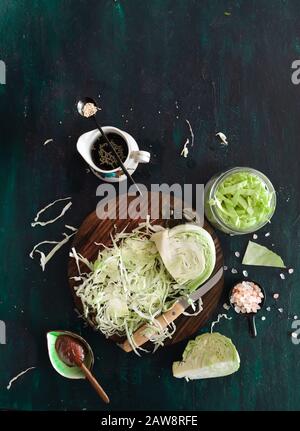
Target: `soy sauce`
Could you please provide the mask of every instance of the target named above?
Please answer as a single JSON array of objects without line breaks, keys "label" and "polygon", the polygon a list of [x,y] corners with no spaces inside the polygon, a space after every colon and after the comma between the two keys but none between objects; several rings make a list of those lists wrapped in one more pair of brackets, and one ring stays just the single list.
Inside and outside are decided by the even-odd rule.
[{"label": "soy sauce", "polygon": [[[91,156],[94,163],[99,169],[108,171],[115,169],[119,167],[119,163],[110,147],[102,136],[94,142],[91,152]],[[128,155],[128,147],[124,139],[120,135],[113,133],[109,133],[106,135],[109,140],[123,163],[124,163]]]}]

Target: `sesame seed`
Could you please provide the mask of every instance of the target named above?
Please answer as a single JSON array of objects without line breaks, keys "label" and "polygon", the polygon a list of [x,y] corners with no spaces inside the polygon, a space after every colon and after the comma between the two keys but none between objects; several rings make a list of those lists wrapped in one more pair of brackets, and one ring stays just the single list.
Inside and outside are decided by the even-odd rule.
[{"label": "sesame seed", "polygon": [[265,235],[265,237],[269,237],[271,235],[270,232],[267,232]]},{"label": "sesame seed", "polygon": [[298,316],[296,315],[294,315],[293,319],[296,320],[298,319]]},{"label": "sesame seed", "polygon": [[288,271],[289,274],[293,274],[294,273],[294,269],[292,268],[291,267]]},{"label": "sesame seed", "polygon": [[266,309],[268,312],[271,310],[271,307],[268,306]]},{"label": "sesame seed", "polygon": [[258,239],[258,235],[257,234],[253,234],[253,239]]},{"label": "sesame seed", "polygon": [[245,270],[243,270],[243,273],[244,277],[248,277],[248,272]]},{"label": "sesame seed", "polygon": [[283,308],[278,308],[278,311],[281,313],[283,313]]},{"label": "sesame seed", "polygon": [[232,268],[231,272],[232,274],[236,274],[239,272],[234,268]]},{"label": "sesame seed", "polygon": [[238,259],[240,257],[240,253],[237,251],[236,250],[235,255]]},{"label": "sesame seed", "polygon": [[223,306],[224,309],[228,311],[230,309],[230,305],[229,305],[226,303],[224,303]]},{"label": "sesame seed", "polygon": [[228,270],[228,266],[224,266],[223,268],[225,272],[226,271]]},{"label": "sesame seed", "polygon": [[283,281],[285,279],[285,275],[282,273],[280,273],[280,277]]},{"label": "sesame seed", "polygon": [[298,333],[294,332],[290,335],[294,338],[297,338],[297,334]]},{"label": "sesame seed", "polygon": [[276,299],[280,298],[279,297],[279,295],[280,294],[277,293],[273,294],[273,298]]},{"label": "sesame seed", "polygon": [[266,318],[267,317],[263,316],[261,318],[262,321],[266,320]]}]

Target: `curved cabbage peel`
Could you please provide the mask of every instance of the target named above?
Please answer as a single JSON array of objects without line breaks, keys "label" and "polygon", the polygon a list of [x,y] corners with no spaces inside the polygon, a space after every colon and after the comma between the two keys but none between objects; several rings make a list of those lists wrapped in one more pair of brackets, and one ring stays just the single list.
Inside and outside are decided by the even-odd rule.
[{"label": "curved cabbage peel", "polygon": [[183,357],[181,362],[174,362],[172,367],[173,371],[173,376],[177,378],[186,378],[187,380],[213,378],[226,376],[234,373],[239,369],[240,363],[239,355],[234,345],[230,339],[216,332],[212,333],[206,333],[199,336],[194,340],[189,341],[183,353]]},{"label": "curved cabbage peel", "polygon": [[167,229],[154,233],[151,238],[154,241],[165,266],[176,282],[187,287],[190,292],[194,291],[210,277],[214,269],[216,260],[216,252],[214,242],[211,236],[206,230],[199,226],[187,223],[175,227],[171,229]]}]

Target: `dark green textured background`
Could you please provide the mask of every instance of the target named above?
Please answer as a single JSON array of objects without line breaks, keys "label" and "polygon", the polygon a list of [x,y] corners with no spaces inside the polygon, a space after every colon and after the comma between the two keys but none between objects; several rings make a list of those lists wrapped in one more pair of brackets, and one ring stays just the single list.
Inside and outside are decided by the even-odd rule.
[{"label": "dark green textured background", "polygon": [[[284,0],[203,1],[175,0],[89,0],[0,0],[0,58],[7,63],[7,85],[0,85],[0,233],[0,319],[7,323],[7,345],[0,345],[0,407],[25,410],[106,409],[86,383],[64,380],[51,368],[47,355],[45,334],[48,329],[64,328],[79,332],[92,344],[97,358],[94,370],[111,396],[111,409],[236,410],[300,410],[300,346],[293,345],[290,338],[291,317],[300,312],[299,257],[299,187],[300,87],[291,84],[291,62],[300,57],[300,2]],[[28,254],[34,244],[45,239],[59,239],[65,222],[79,226],[84,217],[95,208],[98,179],[85,171],[86,167],[75,151],[77,137],[90,126],[74,112],[74,103],[80,95],[100,96],[102,124],[116,125],[132,133],[142,148],[152,152],[152,166],[141,166],[134,178],[146,184],[154,182],[204,183],[215,172],[234,165],[248,165],[263,171],[271,178],[278,192],[278,207],[271,225],[260,233],[260,241],[276,249],[296,271],[283,282],[275,269],[250,268],[248,274],[263,284],[269,296],[268,305],[273,306],[272,293],[279,292],[282,315],[273,307],[265,322],[258,321],[258,337],[254,341],[248,337],[246,322],[236,317],[230,321],[222,321],[218,329],[234,341],[241,355],[241,367],[239,373],[226,378],[186,383],[171,376],[171,362],[180,358],[185,343],[139,358],[124,353],[116,346],[84,326],[75,315],[67,280],[68,246],[61,250],[42,273],[37,262],[30,260]],[[73,207],[62,220],[45,228],[31,228],[30,223],[37,210],[58,197],[73,196]],[[221,236],[228,266],[242,270],[234,251],[244,251],[248,238]],[[185,118],[191,122],[195,135],[195,144],[187,161],[178,155],[188,133]],[[25,368],[33,365],[38,367],[16,382],[10,391],[5,390],[9,379]],[[225,131],[230,141],[228,148],[221,147],[213,136],[218,130]],[[227,289],[240,276],[226,275]],[[42,142],[51,137],[55,141],[44,147]],[[272,236],[266,239],[263,234],[269,230]]]}]

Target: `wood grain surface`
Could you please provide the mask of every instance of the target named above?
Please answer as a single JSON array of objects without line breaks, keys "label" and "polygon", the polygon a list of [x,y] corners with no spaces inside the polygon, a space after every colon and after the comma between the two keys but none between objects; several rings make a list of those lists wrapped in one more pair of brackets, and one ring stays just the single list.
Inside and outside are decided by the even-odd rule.
[{"label": "wood grain surface", "polygon": [[[127,218],[122,219],[118,218],[113,218],[114,214],[119,214],[124,213],[124,208],[127,212],[127,207],[133,201],[134,197],[125,195],[116,199],[116,205],[109,205],[111,211],[106,211],[106,219],[99,219],[96,211],[92,212],[83,222],[76,235],[72,246],[83,256],[92,262],[96,260],[100,247],[94,243],[101,243],[105,246],[111,246],[111,236],[126,229],[126,232],[130,232],[137,227],[140,222],[145,221],[141,217],[133,219]],[[211,290],[204,295],[203,300],[203,311],[196,316],[191,317],[182,315],[175,320],[176,331],[172,338],[166,340],[165,345],[173,344],[183,340],[191,336],[208,321],[218,304],[224,287],[224,277],[222,277]],[[144,208],[147,208],[146,214],[151,214],[152,210],[160,215],[158,219],[151,220],[151,222],[164,226],[169,225],[174,225],[184,222],[184,220],[167,220],[163,218],[163,213],[162,194],[149,194],[144,196],[143,201],[140,206],[141,213],[145,214]],[[208,222],[205,221],[204,227],[211,235],[214,241],[216,252],[216,264],[212,276],[223,266],[223,254],[220,243],[214,231]],[[68,273],[76,307],[81,314],[83,310],[81,300],[76,295],[74,291],[74,287],[76,283],[72,277],[78,275],[78,270],[74,259],[70,257],[69,264]],[[125,340],[115,336],[112,340],[120,342]],[[181,201],[175,205],[184,209],[184,205]],[[171,197],[171,208],[174,209],[174,197]],[[81,263],[81,270],[86,272],[86,267]],[[186,310],[189,313],[194,313],[191,307]],[[88,322],[93,326],[92,317]]]}]

